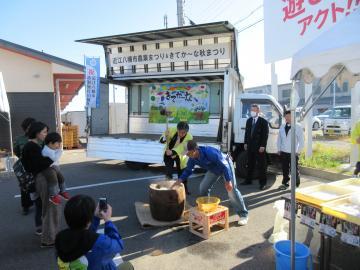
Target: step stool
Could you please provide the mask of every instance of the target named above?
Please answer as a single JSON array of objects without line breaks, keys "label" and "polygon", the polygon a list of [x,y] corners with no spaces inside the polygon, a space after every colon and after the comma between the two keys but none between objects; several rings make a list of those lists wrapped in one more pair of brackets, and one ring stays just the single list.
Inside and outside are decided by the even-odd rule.
[{"label": "step stool", "polygon": [[199,211],[197,207],[192,207],[189,212],[189,228],[190,232],[196,235],[205,239],[209,239],[212,236],[223,231],[227,231],[229,227],[229,219],[228,208],[224,206],[219,205],[217,209],[211,212],[205,212]]}]

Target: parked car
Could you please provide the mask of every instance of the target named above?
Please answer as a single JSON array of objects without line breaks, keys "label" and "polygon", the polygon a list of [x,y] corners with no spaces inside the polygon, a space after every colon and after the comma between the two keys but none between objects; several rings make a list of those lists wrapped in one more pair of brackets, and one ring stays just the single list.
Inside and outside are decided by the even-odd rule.
[{"label": "parked car", "polygon": [[[317,116],[313,116],[312,119],[312,128],[313,130],[317,130],[321,128],[322,124],[322,122]],[[296,109],[296,115],[297,119],[302,126],[304,127],[304,121],[299,121],[300,119],[300,112],[302,108],[300,107]]]},{"label": "parked car", "polygon": [[319,118],[323,126],[325,119],[329,118],[330,114],[331,116],[332,110],[333,109],[328,109],[330,110],[327,110],[315,116],[318,118]]},{"label": "parked car", "polygon": [[351,105],[347,105],[345,106],[337,106],[333,108],[331,113],[329,117],[324,121],[323,134],[326,135],[349,135],[351,131]]}]

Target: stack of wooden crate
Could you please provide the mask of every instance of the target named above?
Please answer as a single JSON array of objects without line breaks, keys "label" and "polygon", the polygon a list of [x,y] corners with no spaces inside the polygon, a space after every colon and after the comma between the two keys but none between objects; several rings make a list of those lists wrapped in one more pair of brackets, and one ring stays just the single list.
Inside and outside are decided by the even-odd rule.
[{"label": "stack of wooden crate", "polygon": [[65,125],[62,129],[63,139],[63,148],[65,149],[69,149],[78,148],[79,146],[79,137],[78,126]]}]

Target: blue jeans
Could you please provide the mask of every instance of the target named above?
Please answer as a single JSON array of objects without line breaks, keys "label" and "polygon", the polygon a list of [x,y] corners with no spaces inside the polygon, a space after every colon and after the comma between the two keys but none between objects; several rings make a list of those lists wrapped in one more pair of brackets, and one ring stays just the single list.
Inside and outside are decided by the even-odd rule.
[{"label": "blue jeans", "polygon": [[[228,192],[228,195],[230,202],[236,211],[237,214],[241,217],[247,217],[248,215],[248,211],[246,207],[242,196],[240,192],[237,187],[236,178],[233,164],[231,160],[227,159],[230,168],[232,172],[232,179],[231,181],[233,188],[231,192]],[[210,192],[213,186],[221,177],[225,180],[223,176],[224,175],[216,175],[208,170],[200,184],[200,194],[201,196],[205,196],[210,195]]]}]

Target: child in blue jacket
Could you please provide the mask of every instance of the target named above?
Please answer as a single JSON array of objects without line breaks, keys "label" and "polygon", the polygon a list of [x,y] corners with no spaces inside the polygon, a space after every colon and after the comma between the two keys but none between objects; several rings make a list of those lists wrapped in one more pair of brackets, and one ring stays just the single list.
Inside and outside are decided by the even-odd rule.
[{"label": "child in blue jacket", "polygon": [[[60,270],[67,270],[71,269],[84,270],[115,270],[117,269],[113,259],[116,254],[123,250],[123,242],[119,233],[115,226],[111,221],[112,209],[109,204],[106,211],[100,211],[91,197],[84,195],[78,195],[71,198],[65,205],[64,213],[66,222],[69,228],[59,232],[56,238],[55,245],[58,257],[58,265]],[[96,233],[101,217],[105,222],[104,234],[100,234]]]}]

